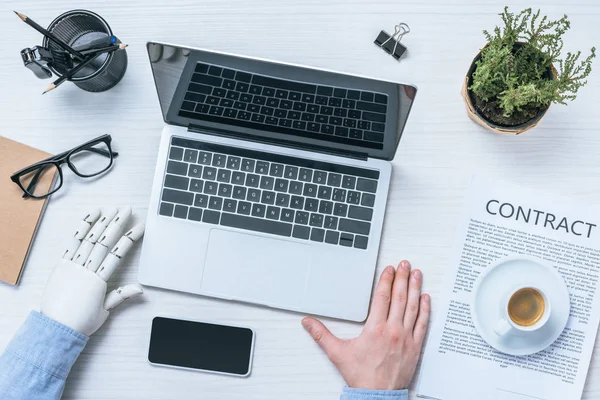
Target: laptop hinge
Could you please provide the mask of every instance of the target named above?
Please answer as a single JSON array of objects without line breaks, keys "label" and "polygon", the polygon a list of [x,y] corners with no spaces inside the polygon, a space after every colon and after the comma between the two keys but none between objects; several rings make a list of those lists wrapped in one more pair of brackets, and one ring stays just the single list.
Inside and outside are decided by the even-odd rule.
[{"label": "laptop hinge", "polygon": [[190,124],[188,127],[188,131],[199,133],[206,133],[212,135],[244,140],[265,144],[275,145],[295,149],[318,152],[324,154],[348,158],[365,161],[368,160],[368,154],[366,153],[344,151],[328,148],[324,146],[309,144],[304,144],[285,140],[260,137],[212,127],[206,127]]}]

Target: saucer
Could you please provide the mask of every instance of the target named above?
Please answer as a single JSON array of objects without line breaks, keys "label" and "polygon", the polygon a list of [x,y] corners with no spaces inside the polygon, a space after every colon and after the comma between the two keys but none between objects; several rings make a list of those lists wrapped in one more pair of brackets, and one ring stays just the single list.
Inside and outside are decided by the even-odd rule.
[{"label": "saucer", "polygon": [[[521,356],[535,353],[543,350],[555,342],[565,328],[569,317],[570,307],[570,301],[568,289],[562,277],[553,267],[542,260],[532,257],[520,255],[501,259],[487,268],[485,272],[481,274],[474,286],[471,308],[471,314],[474,325],[477,331],[488,344],[497,350],[510,355]],[[531,286],[539,287],[548,296],[552,309],[550,318],[542,328],[533,332],[523,332],[514,330],[502,337],[494,332],[494,325],[503,317],[504,313],[502,309],[505,305],[504,300],[516,287]]]}]

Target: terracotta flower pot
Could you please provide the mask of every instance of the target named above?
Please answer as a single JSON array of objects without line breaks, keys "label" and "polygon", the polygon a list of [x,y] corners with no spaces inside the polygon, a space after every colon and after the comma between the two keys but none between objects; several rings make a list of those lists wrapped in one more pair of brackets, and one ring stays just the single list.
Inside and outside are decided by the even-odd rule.
[{"label": "terracotta flower pot", "polygon": [[[481,59],[481,50],[474,59],[469,69],[462,88],[461,93],[465,101],[468,115],[473,121],[480,125],[497,133],[510,134],[519,134],[533,128],[539,123],[546,113],[549,107],[539,110],[536,115],[526,122],[518,125],[510,126],[497,124],[487,119],[483,113],[477,108],[474,94],[468,88],[473,84],[473,74],[476,68],[476,62]],[[552,66],[546,73],[547,79],[556,79],[558,71]],[[514,46],[520,46],[524,43],[518,43]],[[487,44],[484,49],[488,46]]]}]

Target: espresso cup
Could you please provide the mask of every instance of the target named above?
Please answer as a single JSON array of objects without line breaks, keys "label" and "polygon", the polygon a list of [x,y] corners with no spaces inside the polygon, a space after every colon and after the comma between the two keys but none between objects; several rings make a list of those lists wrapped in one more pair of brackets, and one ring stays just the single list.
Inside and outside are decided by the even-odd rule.
[{"label": "espresso cup", "polygon": [[549,299],[541,289],[533,286],[522,286],[512,291],[511,291],[502,304],[502,308],[503,314],[494,327],[494,331],[500,336],[505,336],[510,332],[515,330],[523,332],[532,332],[538,330],[544,326],[550,317],[551,311],[551,305]]}]

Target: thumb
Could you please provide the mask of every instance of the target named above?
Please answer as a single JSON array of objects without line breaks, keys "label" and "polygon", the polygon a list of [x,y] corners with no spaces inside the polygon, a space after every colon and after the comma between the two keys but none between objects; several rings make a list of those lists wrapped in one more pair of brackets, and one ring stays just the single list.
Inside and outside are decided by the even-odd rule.
[{"label": "thumb", "polygon": [[107,295],[104,304],[104,310],[110,310],[120,304],[124,301],[134,296],[142,294],[143,290],[140,285],[136,284],[129,284],[112,291]]},{"label": "thumb", "polygon": [[334,359],[337,353],[342,341],[331,333],[325,325],[316,319],[307,317],[303,319],[301,323],[304,328],[327,355],[331,361]]}]

